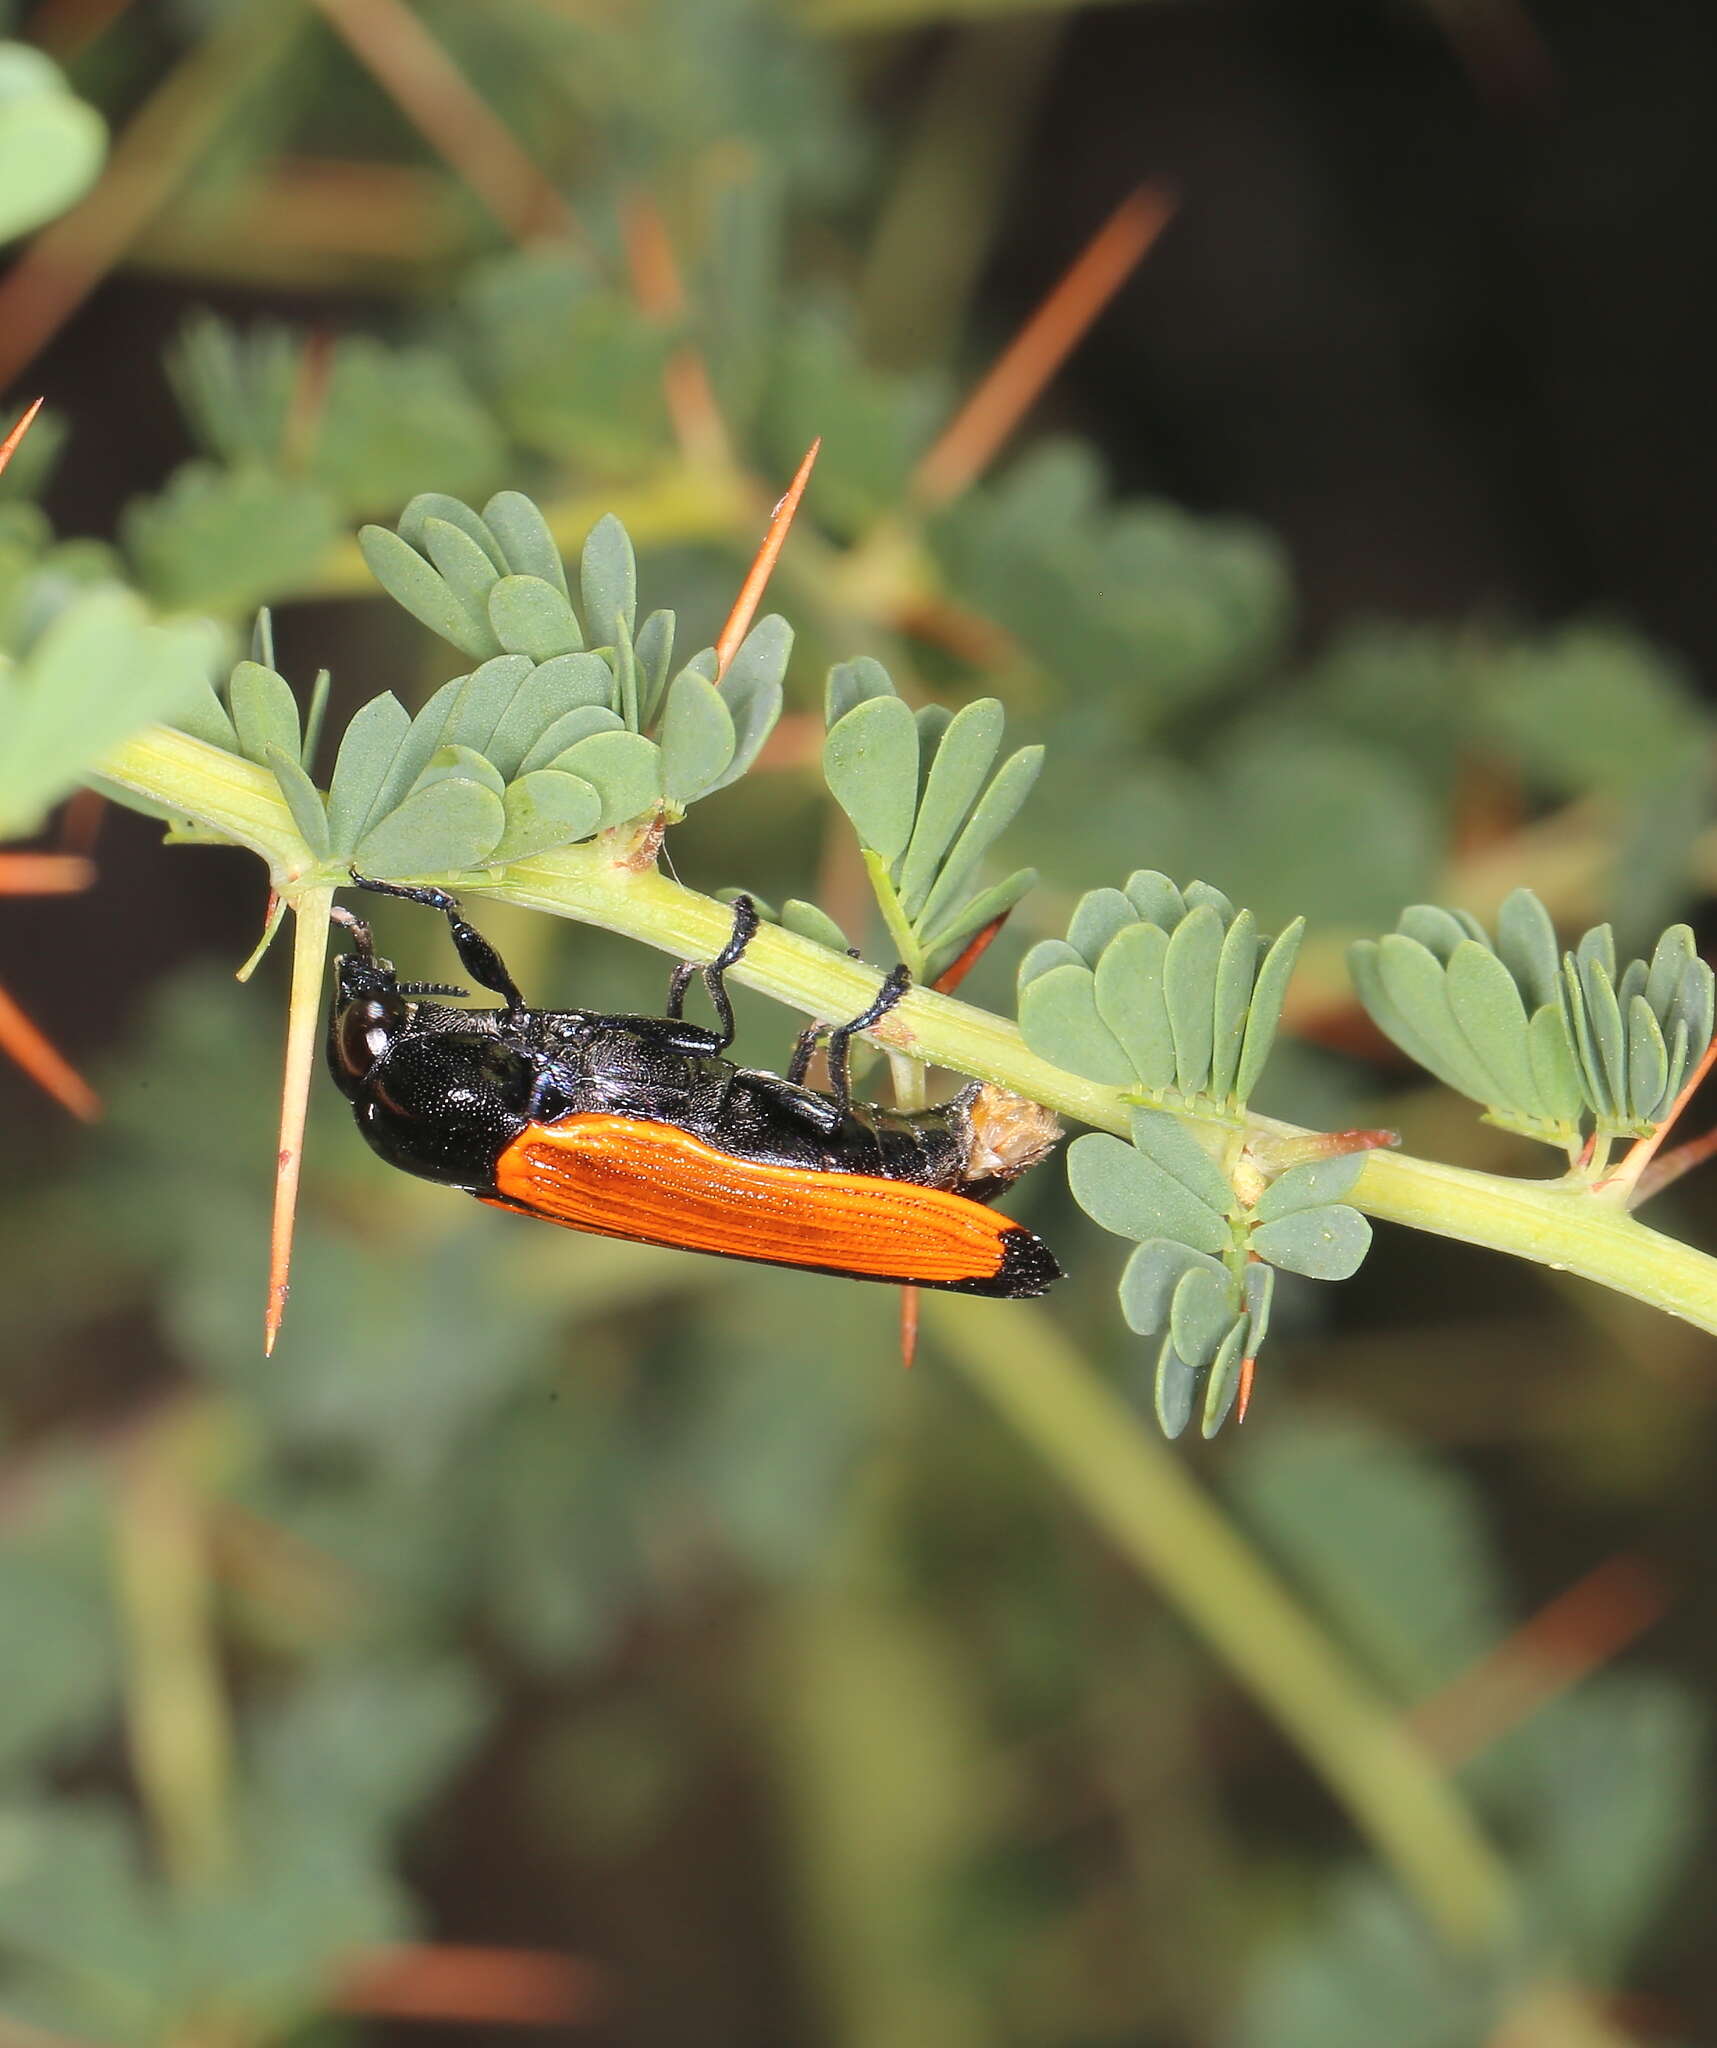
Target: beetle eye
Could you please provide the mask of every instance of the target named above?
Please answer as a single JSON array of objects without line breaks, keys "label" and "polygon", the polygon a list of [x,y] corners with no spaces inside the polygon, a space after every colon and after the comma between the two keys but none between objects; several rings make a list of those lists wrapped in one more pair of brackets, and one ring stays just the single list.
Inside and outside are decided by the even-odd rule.
[{"label": "beetle eye", "polygon": [[390,993],[356,998],[342,1010],[335,1038],[340,1065],[351,1079],[362,1079],[385,1053],[406,1022],[406,1006],[398,996]]}]

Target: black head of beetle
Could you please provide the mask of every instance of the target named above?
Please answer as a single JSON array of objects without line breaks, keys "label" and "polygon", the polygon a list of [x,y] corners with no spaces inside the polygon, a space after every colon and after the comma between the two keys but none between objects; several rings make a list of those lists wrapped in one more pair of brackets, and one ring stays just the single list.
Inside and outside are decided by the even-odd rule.
[{"label": "black head of beetle", "polygon": [[392,963],[375,953],[369,927],[346,911],[333,913],[351,934],[354,950],[339,957],[326,1048],[330,1073],[350,1101],[367,1142],[389,1163],[423,1177],[474,1191],[491,1185],[495,1156],[541,1107],[542,1062],[499,1036],[495,1023],[515,1013],[460,1013],[415,999],[468,992],[445,984],[399,983]]}]

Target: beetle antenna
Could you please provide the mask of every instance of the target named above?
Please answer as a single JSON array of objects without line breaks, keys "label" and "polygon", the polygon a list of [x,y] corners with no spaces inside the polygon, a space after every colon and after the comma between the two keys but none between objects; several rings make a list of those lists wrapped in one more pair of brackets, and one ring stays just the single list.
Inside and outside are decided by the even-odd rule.
[{"label": "beetle antenna", "polygon": [[526,1007],[522,996],[495,948],[463,918],[457,898],[436,887],[393,884],[365,877],[355,867],[349,870],[354,885],[372,892],[402,898],[439,910],[447,917],[455,949],[464,968],[480,986],[504,997],[510,1019],[517,1019]]}]

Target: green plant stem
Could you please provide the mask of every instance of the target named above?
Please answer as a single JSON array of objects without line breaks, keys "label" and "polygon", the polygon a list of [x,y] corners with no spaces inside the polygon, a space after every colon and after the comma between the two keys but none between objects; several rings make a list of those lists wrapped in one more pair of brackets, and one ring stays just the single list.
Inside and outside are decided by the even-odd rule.
[{"label": "green plant stem", "polygon": [[163,1866],[177,1884],[208,1887],[220,1881],[231,1860],[232,1740],[216,1637],[203,1488],[198,1467],[206,1458],[206,1417],[194,1409],[175,1413],[141,1437],[124,1463],[116,1496],[115,1577],[126,1642],[125,1685],[127,1736],[139,1793],[151,1820]]},{"label": "green plant stem", "polygon": [[[1500,1177],[1395,1153],[1373,1152],[1349,1200],[1372,1215],[1572,1272],[1717,1333],[1717,1259],[1653,1231],[1615,1206],[1576,1188]],[[271,775],[241,759],[167,728],[153,726],[99,763],[99,776],[249,847],[268,863],[274,886],[288,896],[344,879],[317,866],[298,835]],[[730,909],[626,858],[626,849],[602,841],[562,850],[459,885],[514,903],[610,929],[686,959],[712,959],[731,928]],[[871,1036],[886,1048],[1012,1089],[1084,1124],[1126,1134],[1131,1106],[1123,1091],[1069,1074],[1030,1052],[1013,1023],[927,989],[915,989]],[[855,1016],[876,994],[878,971],[775,927],[763,927],[733,977],[815,1018]],[[1294,1127],[1253,1119],[1260,1135],[1294,1134]]]},{"label": "green plant stem", "polygon": [[938,1345],[1059,1476],[1128,1560],[1144,1572],[1277,1722],[1350,1813],[1447,1941],[1466,1949],[1498,1947],[1514,1928],[1516,1914],[1508,1872],[1453,1790],[1392,1709],[1328,1642],[1190,1474],[1183,1458],[1139,1422],[1136,1412],[1101,1380],[1051,1318],[1038,1309],[1012,1308],[1005,1342],[985,1305],[940,1294],[925,1304],[927,1324]]}]

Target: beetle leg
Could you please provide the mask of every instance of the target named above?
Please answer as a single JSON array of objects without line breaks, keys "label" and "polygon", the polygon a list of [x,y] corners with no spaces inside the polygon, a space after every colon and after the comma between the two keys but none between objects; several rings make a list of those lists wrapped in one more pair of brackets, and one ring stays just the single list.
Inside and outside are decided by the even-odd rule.
[{"label": "beetle leg", "polygon": [[786,1080],[795,1085],[803,1085],[818,1043],[828,1027],[820,1023],[813,1023],[805,1028],[796,1038],[786,1072]]},{"label": "beetle leg", "polygon": [[730,936],[714,960],[700,969],[695,963],[680,963],[671,973],[666,1014],[671,1021],[682,1018],[685,992],[694,976],[701,973],[719,1022],[718,1051],[723,1051],[734,1042],[735,1026],[732,1005],[725,986],[725,972],[741,958],[761,922],[753,900],[747,894],[734,898]]},{"label": "beetle leg", "polygon": [[891,970],[870,1006],[857,1017],[831,1030],[828,1041],[829,1091],[843,1113],[850,1105],[849,1046],[852,1036],[873,1026],[899,1004],[911,985],[910,971],[903,963]]},{"label": "beetle leg", "polygon": [[354,884],[371,892],[403,898],[439,910],[447,917],[455,949],[466,971],[478,985],[504,997],[510,1018],[516,1018],[527,1006],[494,946],[463,918],[457,898],[436,887],[393,884],[364,877],[355,868],[350,871]]}]

